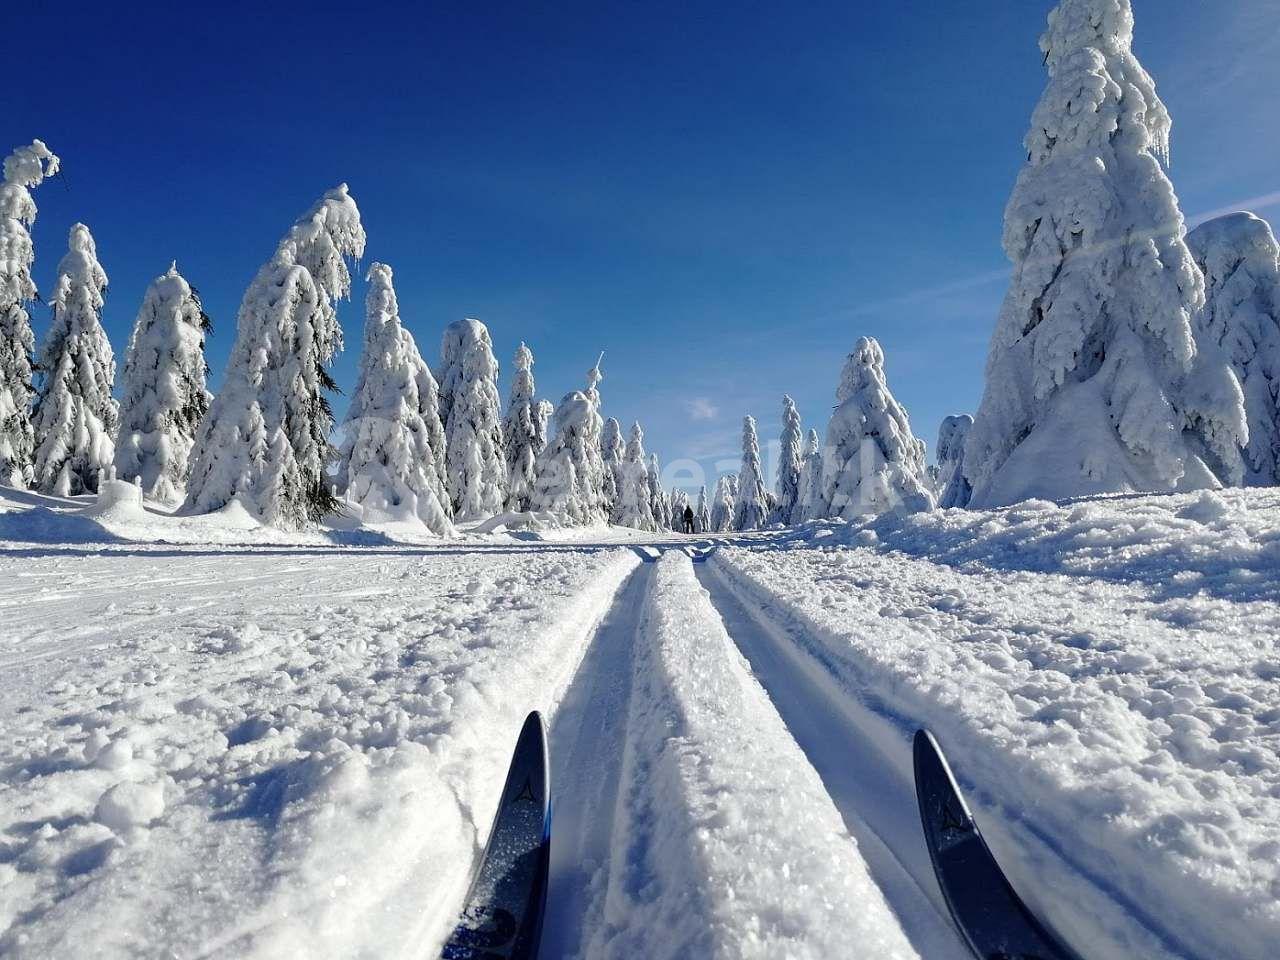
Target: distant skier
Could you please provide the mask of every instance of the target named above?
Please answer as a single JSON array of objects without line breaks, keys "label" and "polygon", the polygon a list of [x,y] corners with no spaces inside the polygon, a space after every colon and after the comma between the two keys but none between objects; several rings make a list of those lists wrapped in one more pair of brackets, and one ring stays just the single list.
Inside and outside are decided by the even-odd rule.
[{"label": "distant skier", "polygon": [[687,505],[684,510],[683,515],[683,524],[684,532],[691,534],[695,532],[694,527],[694,512],[691,506]]}]

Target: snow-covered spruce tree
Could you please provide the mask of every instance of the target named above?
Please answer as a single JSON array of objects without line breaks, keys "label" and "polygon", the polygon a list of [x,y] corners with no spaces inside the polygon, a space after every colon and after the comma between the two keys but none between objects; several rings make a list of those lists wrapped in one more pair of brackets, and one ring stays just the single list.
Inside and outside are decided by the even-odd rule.
[{"label": "snow-covered spruce tree", "polygon": [[337,505],[326,469],[335,455],[329,441],[334,419],[325,393],[336,388],[327,367],[343,344],[334,301],[349,294],[351,281],[346,259],[362,256],[365,238],[357,206],[343,184],[325,194],[283,237],[271,259],[261,267],[245,294],[238,312],[237,332],[223,384],[200,427],[193,450],[184,511],[195,513],[214,512],[237,498],[262,521],[274,526],[295,527],[319,521]]},{"label": "snow-covered spruce tree", "polygon": [[535,468],[538,458],[546,444],[545,431],[539,436],[537,401],[534,396],[535,386],[532,371],[534,357],[528,347],[522,342],[517,350],[514,361],[514,374],[506,417],[503,423],[503,444],[508,478],[505,510],[517,512],[528,511],[536,475]]},{"label": "snow-covered spruce tree", "polygon": [[1197,359],[1191,324],[1204,302],[1203,281],[1183,240],[1184,224],[1173,189],[1160,163],[1167,158],[1171,121],[1150,77],[1132,53],[1133,19],[1129,0],[1061,0],[1040,42],[1050,78],[1025,141],[1029,157],[1006,208],[1003,244],[1015,270],[989,349],[984,397],[966,448],[964,472],[972,486],[974,506],[1000,505],[1031,496],[1056,498],[1104,492],[1187,489],[1216,485],[1210,466],[1234,483],[1241,475],[1237,449],[1246,432],[1239,388],[1222,357],[1206,353]]},{"label": "snow-covered spruce tree", "polygon": [[147,289],[128,344],[122,375],[123,394],[115,459],[116,477],[122,480],[140,480],[144,494],[165,504],[181,501],[186,485],[189,455],[200,423],[209,409],[211,396],[205,385],[208,372],[204,351],[205,338],[211,327],[197,291],[180,275],[174,262],[166,273],[154,279]]},{"label": "snow-covered spruce tree", "polygon": [[803,459],[803,465],[800,483],[800,497],[792,521],[794,525],[819,517],[821,512],[823,485],[823,465],[820,438],[816,429],[810,429]]},{"label": "snow-covered spruce tree", "polygon": [[40,386],[33,414],[35,438],[34,484],[42,492],[66,496],[97,492],[101,477],[112,466],[119,408],[111,395],[116,370],[113,351],[100,321],[108,279],[97,258],[95,240],[86,226],[78,223],[71,227],[68,252],[59,263],[58,276],[51,301],[53,312],[52,325],[39,357]]},{"label": "snow-covered spruce tree", "polygon": [[701,534],[709,532],[711,528],[711,521],[710,506],[706,486],[702,484],[700,488],[695,509],[695,532]]},{"label": "snow-covered spruce tree", "polygon": [[755,418],[746,415],[743,422],[743,450],[742,463],[738,477],[738,488],[734,508],[733,529],[741,531],[760,529],[768,521],[769,511],[763,479]]},{"label": "snow-covered spruce tree", "polygon": [[538,459],[530,509],[553,514],[566,524],[579,526],[603,523],[606,519],[592,494],[589,478],[593,465],[591,452],[599,453],[599,434],[594,423],[595,405],[584,392],[574,391],[564,397],[555,414],[556,434]]},{"label": "snow-covered spruce tree", "polygon": [[601,447],[604,472],[603,483],[603,493],[606,507],[610,518],[614,514],[621,485],[621,475],[625,452],[620,423],[615,417],[605,421],[602,431]]},{"label": "snow-covered spruce tree", "polygon": [[499,368],[488,329],[479,320],[467,319],[451,324],[445,331],[442,342],[442,361],[440,377],[441,417],[445,430],[447,447],[446,482],[456,520],[481,520],[494,516],[502,510],[505,499],[506,465],[502,444],[498,382]]},{"label": "snow-covered spruce tree", "polygon": [[913,436],[906,412],[889,392],[884,371],[884,354],[874,338],[861,338],[846,361],[837,395],[838,405],[829,424],[824,452],[823,495],[818,516],[849,519],[899,508],[909,511],[930,510],[936,505],[926,479],[925,444]]},{"label": "snow-covered spruce tree", "polygon": [[653,514],[650,486],[650,473],[643,445],[643,431],[639,423],[634,423],[628,443],[622,467],[619,494],[612,521],[618,525],[646,531],[655,531],[659,528]]},{"label": "snow-covered spruce tree", "polygon": [[936,457],[938,468],[936,488],[940,508],[967,507],[972,492],[963,470],[965,445],[974,422],[973,417],[965,414],[946,417],[940,427]]},{"label": "snow-covered spruce tree", "polygon": [[788,394],[783,396],[783,425],[778,473],[777,504],[771,514],[771,520],[787,525],[796,522],[796,509],[801,496],[800,482],[804,461],[804,440],[801,421],[795,402]]},{"label": "snow-covered spruce tree", "polygon": [[660,464],[656,454],[650,454],[648,463],[651,512],[658,530],[669,528],[670,506],[668,494],[662,486]]},{"label": "snow-covered spruce tree", "polygon": [[727,476],[719,476],[712,500],[709,522],[709,531],[714,532],[727,532],[733,530],[734,512],[734,485],[737,477]]},{"label": "snow-covered spruce tree", "polygon": [[339,456],[337,480],[349,503],[361,506],[365,520],[416,518],[432,532],[445,537],[455,533],[447,511],[448,498],[437,470],[437,457],[431,443],[443,443],[443,432],[438,419],[438,392],[436,383],[411,334],[401,324],[391,267],[375,262],[369,269],[364,337],[356,385],[348,411]]},{"label": "snow-covered spruce tree", "polygon": [[35,443],[32,421],[34,338],[26,305],[39,297],[31,274],[34,252],[30,229],[38,212],[29,190],[59,171],[59,158],[37,139],[31,145],[18,147],[4,160],[3,179],[0,183],[0,484],[24,487],[31,483]]},{"label": "snow-covered spruce tree", "polygon": [[584,394],[591,405],[591,415],[588,422],[589,432],[587,439],[585,470],[582,481],[594,522],[607,522],[610,511],[610,501],[607,494],[606,468],[602,449],[604,422],[601,413],[602,402],[599,385],[603,378],[601,367],[604,358],[602,352],[594,365],[587,373],[587,389]]},{"label": "snow-covered spruce tree", "polygon": [[684,529],[684,512],[686,508],[692,506],[687,492],[682,489],[676,488],[670,494],[670,513],[668,525],[671,530],[681,533]]},{"label": "snow-covered spruce tree", "polygon": [[1237,213],[1206,222],[1188,234],[1187,244],[1206,281],[1206,305],[1194,328],[1199,349],[1219,349],[1231,364],[1243,390],[1249,440],[1243,451],[1246,482],[1252,485],[1280,484],[1280,247],[1268,223],[1249,213]]}]

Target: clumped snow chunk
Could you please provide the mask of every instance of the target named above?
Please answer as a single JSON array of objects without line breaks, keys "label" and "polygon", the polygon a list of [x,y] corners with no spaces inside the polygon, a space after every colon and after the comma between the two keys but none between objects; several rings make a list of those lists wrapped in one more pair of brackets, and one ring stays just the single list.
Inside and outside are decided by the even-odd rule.
[{"label": "clumped snow chunk", "polygon": [[748,415],[743,422],[742,442],[743,446],[742,463],[738,477],[738,492],[734,503],[733,530],[744,531],[758,529],[765,525],[768,518],[768,508],[761,466],[755,419]]},{"label": "clumped snow chunk", "polygon": [[432,443],[443,443],[443,430],[438,419],[438,388],[411,335],[401,324],[391,267],[375,262],[369,270],[364,341],[357,382],[348,411],[339,459],[338,477],[348,502],[360,507],[364,522],[407,520],[419,522],[434,534],[451,537],[455,532],[447,511],[448,497],[441,477],[436,473],[439,456]]},{"label": "clumped snow chunk", "polygon": [[833,518],[846,518],[898,509],[916,511],[933,509],[935,502],[926,480],[925,444],[913,436],[906,412],[888,390],[884,367],[884,353],[875,338],[861,338],[846,361],[837,393],[837,407],[828,426],[822,471],[823,497],[816,515]]},{"label": "clumped snow chunk", "polygon": [[96,804],[93,818],[118,834],[125,834],[139,827],[146,827],[162,816],[165,807],[163,784],[158,781],[147,783],[124,781],[106,791]]},{"label": "clumped snow chunk", "polygon": [[940,426],[937,451],[938,474],[936,484],[940,508],[961,508],[967,506],[972,494],[970,484],[964,474],[964,449],[974,421],[972,416],[966,414],[946,417]]},{"label": "clumped snow chunk", "polygon": [[334,301],[349,295],[351,280],[346,259],[361,257],[366,242],[357,207],[344,184],[330,191],[289,230],[246,291],[239,310],[236,337],[222,387],[201,424],[190,459],[190,477],[184,508],[188,513],[210,513],[238,500],[262,522],[291,529],[314,524],[333,511],[337,504],[326,469],[335,454],[329,442],[334,420],[325,393],[335,388],[328,367],[343,344]]},{"label": "clumped snow chunk", "polygon": [[63,496],[97,492],[99,481],[113,462],[119,410],[111,395],[116,371],[113,351],[100,321],[108,277],[98,261],[94,239],[86,226],[78,223],[71,227],[68,252],[61,260],[51,304],[53,311],[52,326],[41,350],[39,388],[32,417],[36,440],[34,483],[41,492]]},{"label": "clumped snow chunk", "polygon": [[1203,349],[1221,350],[1230,363],[1242,387],[1249,439],[1243,450],[1247,483],[1266,486],[1280,482],[1280,247],[1268,223],[1249,213],[1236,213],[1205,222],[1187,235],[1188,246],[1206,281],[1206,305],[1195,326],[1197,344]]},{"label": "clumped snow chunk", "polygon": [[1004,245],[1015,271],[990,344],[984,394],[967,447],[963,473],[972,485],[974,505],[1001,505],[1036,495],[1059,498],[1113,492],[1195,489],[1240,481],[1239,447],[1247,437],[1241,393],[1230,368],[1218,351],[1196,350],[1191,325],[1204,304],[1204,284],[1184,241],[1184,220],[1161,160],[1167,161],[1171,121],[1152,80],[1132,53],[1133,17],[1129,0],[1063,0],[1052,13],[1040,43],[1050,77],[1025,141],[1028,156],[1005,212]]},{"label": "clumped snow chunk", "polygon": [[830,958],[848,954],[851,942],[868,957],[917,958],[825,789],[732,642],[683,553],[672,552],[658,561],[653,587],[645,605],[642,636],[636,646],[623,781],[603,918],[584,954],[596,958]]},{"label": "clumped snow chunk", "polygon": [[29,145],[18,147],[5,159],[0,187],[0,484],[23,487],[30,485],[36,441],[31,419],[34,341],[27,305],[39,297],[30,271],[35,257],[30,230],[38,211],[29,190],[59,171],[59,159],[38,139]]},{"label": "clumped snow chunk", "polygon": [[115,459],[116,474],[122,481],[140,478],[145,494],[164,503],[178,503],[184,494],[188,469],[188,460],[198,426],[208,410],[212,396],[206,388],[207,366],[204,353],[205,336],[212,327],[197,293],[179,273],[174,262],[166,273],[153,280],[147,289],[127,347],[122,378],[123,395]]},{"label": "clumped snow chunk", "polygon": [[503,452],[499,394],[497,384],[499,369],[489,332],[482,322],[466,318],[447,327],[442,339],[440,375],[440,412],[446,435],[446,483],[455,520],[485,519],[500,513],[505,499],[506,463]]}]

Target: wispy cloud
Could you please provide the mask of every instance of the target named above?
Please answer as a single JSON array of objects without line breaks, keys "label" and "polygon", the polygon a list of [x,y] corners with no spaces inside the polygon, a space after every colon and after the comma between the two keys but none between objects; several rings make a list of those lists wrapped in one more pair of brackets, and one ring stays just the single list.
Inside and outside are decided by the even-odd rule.
[{"label": "wispy cloud", "polygon": [[718,418],[720,411],[718,406],[714,404],[710,398],[702,396],[695,396],[686,401],[686,409],[692,421],[710,421]]}]

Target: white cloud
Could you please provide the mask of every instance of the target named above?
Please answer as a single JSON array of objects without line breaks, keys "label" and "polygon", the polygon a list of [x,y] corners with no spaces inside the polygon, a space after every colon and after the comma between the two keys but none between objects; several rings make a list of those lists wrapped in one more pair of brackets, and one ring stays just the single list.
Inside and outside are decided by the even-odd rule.
[{"label": "white cloud", "polygon": [[697,396],[686,401],[686,407],[690,418],[694,421],[707,421],[716,419],[719,415],[719,408],[707,397]]}]

